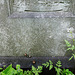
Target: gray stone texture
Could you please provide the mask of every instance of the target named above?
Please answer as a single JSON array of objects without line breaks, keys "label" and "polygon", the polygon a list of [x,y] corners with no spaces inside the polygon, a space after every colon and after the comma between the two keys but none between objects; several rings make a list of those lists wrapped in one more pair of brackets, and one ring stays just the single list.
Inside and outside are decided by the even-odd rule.
[{"label": "gray stone texture", "polygon": [[17,11],[21,12],[28,11],[66,11],[64,12],[68,11],[71,11],[72,4],[72,0],[15,0],[17,1],[13,0],[14,1],[13,6],[13,11]]},{"label": "gray stone texture", "polygon": [[[62,17],[58,18],[55,17],[51,18],[16,18],[12,19],[14,18],[9,18],[8,13],[9,15],[9,12],[7,8],[7,5],[6,0],[0,0],[0,56],[24,56],[24,53],[26,53],[32,56],[62,56],[66,55],[67,51],[66,53],[66,46],[64,40],[66,39],[70,41],[70,43],[72,39],[69,32],[70,29],[73,33],[74,39],[75,37],[75,18],[70,17],[66,18]],[[66,12],[66,9],[67,11],[68,12],[72,12],[67,9],[66,8],[62,7],[63,8],[64,8],[62,12]],[[14,9],[14,10],[12,14],[10,14],[10,16],[17,11],[15,11],[16,8],[12,6]],[[37,0],[25,0],[26,1],[34,1],[36,4]],[[69,6],[73,5],[69,2],[67,3],[70,3],[67,8],[71,8]],[[16,2],[19,1],[17,2],[24,1],[24,0],[23,0],[16,0]],[[40,0],[40,2],[43,1],[51,1],[49,0]],[[44,8],[43,10],[45,11],[48,10]],[[37,12],[38,9],[34,8]],[[24,11],[24,8],[20,9],[22,10],[23,9]],[[60,0],[56,0],[59,1],[60,3]],[[33,9],[33,8],[32,6],[31,9]],[[35,5],[38,6],[38,4]],[[51,11],[51,10],[47,9],[50,11]],[[70,1],[72,0],[67,0]],[[11,0],[13,1],[15,0]],[[62,1],[61,3],[63,3]],[[53,10],[55,9],[51,9]],[[17,12],[19,12],[18,10]],[[40,6],[39,7],[40,9]],[[60,9],[60,6],[59,7]],[[12,12],[12,9],[11,10]],[[41,12],[41,9],[40,10]]]}]

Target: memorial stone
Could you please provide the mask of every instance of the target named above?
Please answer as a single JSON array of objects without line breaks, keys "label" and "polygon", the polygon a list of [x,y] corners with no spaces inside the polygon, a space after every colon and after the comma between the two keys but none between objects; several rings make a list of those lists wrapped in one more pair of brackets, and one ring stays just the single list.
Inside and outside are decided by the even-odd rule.
[{"label": "memorial stone", "polygon": [[74,16],[75,10],[75,1],[73,0],[0,0],[0,56],[24,56],[25,52],[26,53],[31,56],[62,56],[66,56],[67,54],[66,49],[66,45],[64,41],[66,39],[70,41],[71,43],[72,37],[70,35],[69,30],[71,30],[74,38],[75,38],[75,14]]}]

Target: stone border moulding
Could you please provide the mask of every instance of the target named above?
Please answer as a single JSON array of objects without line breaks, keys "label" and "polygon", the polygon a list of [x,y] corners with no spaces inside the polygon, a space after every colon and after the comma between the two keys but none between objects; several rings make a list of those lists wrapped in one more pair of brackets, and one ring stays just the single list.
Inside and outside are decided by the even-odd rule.
[{"label": "stone border moulding", "polygon": [[72,12],[13,12],[13,0],[6,0],[6,2],[8,10],[8,14],[9,18],[62,18],[75,17],[75,0],[72,0],[72,5],[73,9]]},{"label": "stone border moulding", "polygon": [[[14,68],[15,68],[17,64],[20,64],[21,66],[21,68],[31,68],[32,66],[32,65],[36,67],[43,64],[44,63],[45,63],[50,60],[52,61],[54,65],[55,65],[58,60],[60,60],[62,64],[62,67],[60,68],[70,68],[75,69],[75,61],[73,58],[70,62],[69,59],[68,61],[69,57],[62,57],[64,56],[58,57],[32,57],[28,58],[30,57],[19,56],[15,57],[15,56],[6,57],[2,56],[1,58],[0,56],[0,67],[3,67],[3,65],[6,65],[6,67],[10,65],[11,64],[12,64]],[[35,61],[35,63],[32,62]]]}]

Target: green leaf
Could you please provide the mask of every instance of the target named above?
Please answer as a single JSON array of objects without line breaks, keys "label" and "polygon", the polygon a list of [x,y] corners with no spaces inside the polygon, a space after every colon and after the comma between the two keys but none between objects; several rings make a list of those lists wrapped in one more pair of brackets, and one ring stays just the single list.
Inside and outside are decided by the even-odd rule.
[{"label": "green leaf", "polygon": [[46,66],[46,63],[41,64],[44,66]]},{"label": "green leaf", "polygon": [[72,45],[66,40],[65,40],[67,47],[70,47]]},{"label": "green leaf", "polygon": [[75,48],[75,46],[73,44],[71,50],[72,48],[72,52]]},{"label": "green leaf", "polygon": [[75,60],[75,54],[72,54],[74,58]]},{"label": "green leaf", "polygon": [[32,71],[28,71],[27,74],[29,75],[33,75]]},{"label": "green leaf", "polygon": [[51,60],[49,60],[51,66],[53,64]]},{"label": "green leaf", "polygon": [[35,75],[39,75],[37,71],[35,74]]},{"label": "green leaf", "polygon": [[46,62],[46,68],[50,67],[49,66],[49,62]]},{"label": "green leaf", "polygon": [[56,72],[58,73],[55,75],[60,75],[60,74],[62,70],[62,69],[55,67],[54,67]]},{"label": "green leaf", "polygon": [[18,63],[16,66],[16,69],[20,69],[20,65]]},{"label": "green leaf", "polygon": [[27,71],[24,71],[24,75],[27,75]]},{"label": "green leaf", "polygon": [[6,69],[2,71],[5,75],[13,75],[15,71],[15,70],[16,69],[12,68],[12,64],[10,64]]},{"label": "green leaf", "polygon": [[61,63],[60,59],[57,63],[58,64],[60,65]]},{"label": "green leaf", "polygon": [[68,70],[70,69],[63,69],[61,74],[64,75],[75,75],[70,71]]},{"label": "green leaf", "polygon": [[33,65],[32,67],[32,72],[36,75],[40,75],[38,74],[42,72],[42,66],[38,66],[37,70]]},{"label": "green leaf", "polygon": [[41,64],[47,68],[49,67],[49,62],[48,62]]},{"label": "green leaf", "polygon": [[53,65],[50,65],[49,68],[50,71],[53,67]]},{"label": "green leaf", "polygon": [[69,61],[72,60],[73,56],[72,55],[69,59]]},{"label": "green leaf", "polygon": [[63,65],[60,65],[56,64],[57,67],[61,67]]},{"label": "green leaf", "polygon": [[44,68],[42,66],[38,66],[38,70],[42,71],[41,70]]},{"label": "green leaf", "polygon": [[32,70],[35,71],[37,69],[33,66],[32,65]]},{"label": "green leaf", "polygon": [[72,52],[75,48],[75,46],[73,44],[72,47],[71,47],[66,50],[72,50]]},{"label": "green leaf", "polygon": [[11,68],[12,70],[12,64],[11,64],[2,72],[6,74],[7,74],[7,73]]},{"label": "green leaf", "polygon": [[16,75],[18,73],[17,70],[14,70],[14,74]]},{"label": "green leaf", "polygon": [[7,75],[5,73],[1,72],[0,75]]},{"label": "green leaf", "polygon": [[67,52],[69,50],[71,50],[71,48],[67,48]]},{"label": "green leaf", "polygon": [[56,65],[57,67],[61,67],[62,65],[61,66],[61,61],[58,61]]},{"label": "green leaf", "polygon": [[3,68],[0,68],[0,70],[3,70]]}]

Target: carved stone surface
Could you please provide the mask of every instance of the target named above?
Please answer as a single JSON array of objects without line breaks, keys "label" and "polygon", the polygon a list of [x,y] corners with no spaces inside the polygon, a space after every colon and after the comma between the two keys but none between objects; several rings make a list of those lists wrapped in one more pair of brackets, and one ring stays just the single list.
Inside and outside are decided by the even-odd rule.
[{"label": "carved stone surface", "polygon": [[74,14],[74,10],[73,12],[74,8],[74,3],[73,2],[75,1],[71,0],[67,0],[69,1],[63,0],[51,0],[53,1],[49,0],[8,0],[6,1],[7,3],[9,14],[10,15],[12,15],[9,17],[14,18],[27,18],[25,17],[32,18],[40,18],[45,17],[49,18],[54,17],[75,17],[73,14]]},{"label": "carved stone surface", "polygon": [[71,11],[72,0],[14,0],[13,3],[13,11],[21,12],[25,12],[26,10],[26,12],[31,11],[36,11],[34,12],[41,11],[39,12],[44,11],[46,11],[44,12],[49,11],[69,11],[67,12]]}]

